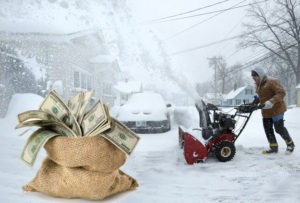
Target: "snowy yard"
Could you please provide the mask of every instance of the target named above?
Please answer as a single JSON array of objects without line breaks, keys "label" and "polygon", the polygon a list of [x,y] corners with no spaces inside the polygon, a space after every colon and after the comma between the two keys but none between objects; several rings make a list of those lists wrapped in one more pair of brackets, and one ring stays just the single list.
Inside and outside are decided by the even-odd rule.
[{"label": "snowy yard", "polygon": [[[279,153],[275,155],[264,155],[260,152],[267,147],[267,140],[263,131],[260,112],[255,112],[245,130],[236,143],[237,149],[236,155],[232,161],[223,163],[217,161],[216,157],[209,157],[206,162],[194,165],[187,165],[184,159],[182,150],[178,146],[177,133],[178,127],[174,121],[170,132],[159,134],[141,134],[141,140],[133,153],[127,160],[125,164],[121,169],[138,180],[140,185],[135,191],[123,193],[105,200],[103,202],[174,202],[283,202],[300,202],[300,196],[299,190],[300,186],[300,133],[300,108],[292,108],[285,113],[286,125],[296,145],[293,155],[285,155],[285,144],[278,135],[277,139],[279,144]],[[28,167],[20,161],[19,156],[28,135],[23,137],[17,136],[19,131],[13,129],[17,122],[16,117],[17,113],[32,109],[36,109],[42,98],[35,95],[15,95],[5,119],[0,119],[1,144],[0,189],[0,202],[92,202],[78,199],[72,200],[51,197],[38,193],[24,193],[20,188],[34,177],[45,155],[45,150],[41,151],[33,168]],[[191,122],[197,123],[195,116]]]}]

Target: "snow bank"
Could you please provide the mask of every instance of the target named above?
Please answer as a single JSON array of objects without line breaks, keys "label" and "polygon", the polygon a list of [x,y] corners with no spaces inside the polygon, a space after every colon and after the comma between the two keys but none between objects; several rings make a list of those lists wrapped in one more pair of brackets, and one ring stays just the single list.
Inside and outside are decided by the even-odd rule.
[{"label": "snow bank", "polygon": [[[11,142],[15,144],[20,142],[23,144],[17,147],[20,149],[25,143],[26,138],[27,140],[27,136],[18,137],[17,135],[18,135],[26,129],[23,129],[23,128],[15,130],[14,128],[18,123],[17,115],[25,111],[32,110],[37,110],[39,106],[40,102],[44,99],[40,96],[35,94],[29,93],[25,93],[27,94],[14,94],[9,104],[8,109],[6,116],[2,119],[0,119],[0,138],[2,138],[4,144],[5,142],[9,143]],[[37,128],[35,126],[28,131],[27,135],[31,132]],[[22,152],[19,149],[18,153]]]},{"label": "snow bank", "polygon": [[15,94],[13,95],[9,105],[8,108],[7,115],[6,113],[6,118],[9,118],[15,116],[19,113],[29,110],[37,110],[39,106],[39,105],[43,99],[44,98],[40,96],[35,94],[30,93],[27,93],[23,94]]}]

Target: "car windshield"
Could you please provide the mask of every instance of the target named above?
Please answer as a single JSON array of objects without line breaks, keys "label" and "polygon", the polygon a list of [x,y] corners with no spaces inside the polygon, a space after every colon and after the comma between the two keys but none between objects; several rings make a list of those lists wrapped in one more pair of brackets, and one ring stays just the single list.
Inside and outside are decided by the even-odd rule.
[{"label": "car windshield", "polygon": [[165,120],[167,119],[166,114],[167,111],[165,102],[160,94],[152,92],[144,92],[142,93],[137,93],[131,96],[127,103],[121,107],[120,111],[119,112],[118,119],[122,120],[123,121],[140,121],[144,120],[149,121],[154,121]]}]

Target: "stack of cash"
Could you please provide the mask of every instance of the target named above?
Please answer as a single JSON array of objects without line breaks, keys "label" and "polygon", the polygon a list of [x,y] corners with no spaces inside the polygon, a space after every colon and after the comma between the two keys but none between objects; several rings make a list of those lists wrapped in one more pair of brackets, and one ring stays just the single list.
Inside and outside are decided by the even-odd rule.
[{"label": "stack of cash", "polygon": [[[38,126],[40,128],[31,134],[26,143],[21,154],[21,160],[32,167],[40,150],[49,139],[56,136],[80,137],[83,136],[102,136],[121,150],[130,155],[137,144],[140,138],[133,132],[124,125],[114,118],[110,117],[108,106],[99,99],[90,110],[86,111],[86,109],[93,95],[94,91],[89,91],[81,92],[69,99],[67,105],[55,90],[51,90],[49,93],[41,103],[38,110],[30,110],[17,115],[19,123],[15,128]],[[24,131],[21,135],[26,133],[28,131]]]}]

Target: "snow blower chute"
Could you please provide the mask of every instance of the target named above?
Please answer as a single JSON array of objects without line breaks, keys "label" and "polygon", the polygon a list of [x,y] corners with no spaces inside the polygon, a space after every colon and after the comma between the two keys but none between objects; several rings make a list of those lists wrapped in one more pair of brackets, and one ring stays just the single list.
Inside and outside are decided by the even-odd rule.
[{"label": "snow blower chute", "polygon": [[[188,132],[181,127],[179,127],[179,146],[184,149],[184,156],[188,164],[192,164],[205,161],[210,153],[214,153],[217,159],[222,162],[230,161],[234,156],[236,151],[235,146],[235,142],[240,135],[244,129],[250,118],[254,110],[261,109],[264,105],[248,104],[243,104],[239,106],[234,107],[235,113],[231,114],[224,113],[216,106],[209,103],[205,104],[202,100],[195,105],[199,113],[200,127],[201,128],[193,129],[193,132]],[[203,141],[201,141],[191,134],[196,131],[201,132],[201,136]],[[238,122],[240,124],[236,130]]]}]

